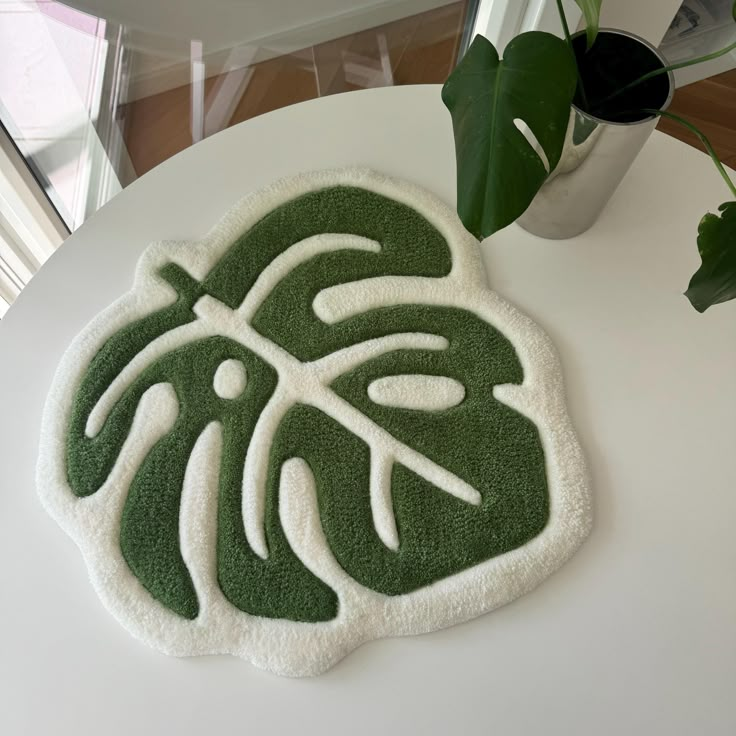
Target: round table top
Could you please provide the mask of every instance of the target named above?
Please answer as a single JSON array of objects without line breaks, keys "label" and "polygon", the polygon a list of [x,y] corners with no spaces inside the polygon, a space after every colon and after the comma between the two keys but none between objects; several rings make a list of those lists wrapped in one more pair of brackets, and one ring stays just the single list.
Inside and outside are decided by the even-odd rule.
[{"label": "round table top", "polygon": [[249,732],[264,734],[303,733],[619,734],[623,733],[726,734],[736,733],[736,615],[734,454],[736,399],[736,301],[699,316],[681,294],[699,261],[694,240],[700,216],[726,199],[726,191],[704,155],[661,134],[654,134],[593,230],[570,241],[543,241],[512,225],[482,245],[490,285],[537,321],[550,335],[561,353],[572,418],[588,458],[594,481],[595,519],[592,536],[570,562],[532,593],[468,624],[418,637],[378,641],[362,646],[325,675],[303,681],[277,678],[233,657],[168,658],[133,640],[98,602],[76,547],[43,510],[35,495],[34,474],[42,407],[56,365],[71,339],[100,310],[131,287],[135,261],[151,240],[198,238],[243,194],[298,171],[361,164],[420,184],[453,203],[455,182],[451,124],[436,86],[375,89],[309,101],[239,124],[177,155],[130,186],[72,235],[36,276],[0,324],[0,579],[2,583],[0,642],[0,732],[7,734],[92,734]]}]

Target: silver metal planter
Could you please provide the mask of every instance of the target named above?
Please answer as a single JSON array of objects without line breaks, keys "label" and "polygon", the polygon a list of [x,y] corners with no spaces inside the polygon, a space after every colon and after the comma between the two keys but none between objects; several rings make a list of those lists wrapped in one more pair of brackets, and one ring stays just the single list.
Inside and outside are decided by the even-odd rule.
[{"label": "silver metal planter", "polygon": [[[516,222],[527,231],[544,238],[555,239],[569,238],[588,230],[595,222],[657,124],[656,115],[636,122],[615,123],[594,117],[573,106],[562,155],[559,164],[539,191],[529,208]],[[601,29],[601,33],[617,34],[639,42],[653,52],[665,67],[666,62],[656,49],[644,40],[632,34],[613,29]],[[674,77],[669,72],[669,92],[664,103],[656,106],[663,110],[669,106],[674,92]]]}]

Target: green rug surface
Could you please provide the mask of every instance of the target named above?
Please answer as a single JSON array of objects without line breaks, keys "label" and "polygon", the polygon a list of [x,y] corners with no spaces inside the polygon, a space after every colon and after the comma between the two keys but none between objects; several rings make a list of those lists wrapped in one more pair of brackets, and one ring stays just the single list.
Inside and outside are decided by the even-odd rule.
[{"label": "green rug surface", "polygon": [[318,674],[364,641],[379,637],[428,631],[479,615],[531,589],[567,559],[585,538],[590,525],[589,485],[582,455],[567,417],[558,361],[547,337],[534,324],[486,288],[477,245],[447,206],[420,188],[363,169],[311,173],[283,181],[240,201],[202,242],[152,244],[140,260],[133,288],[83,330],[62,359],[47,402],[38,469],[38,490],[47,508],[81,547],[94,585],[106,606],[135,636],[172,655],[232,652],[281,675]]}]

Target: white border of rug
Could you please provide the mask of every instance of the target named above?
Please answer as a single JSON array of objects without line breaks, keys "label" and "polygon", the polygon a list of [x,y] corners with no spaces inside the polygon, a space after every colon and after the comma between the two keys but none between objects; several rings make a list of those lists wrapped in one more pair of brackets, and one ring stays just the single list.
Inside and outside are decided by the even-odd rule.
[{"label": "white border of rug", "polygon": [[[536,324],[485,287],[479,247],[447,205],[420,187],[361,168],[310,172],[281,181],[241,200],[202,241],[152,243],[139,260],[133,289],[94,319],[73,342],[59,364],[44,411],[37,475],[38,492],[45,507],[81,548],[95,589],[107,608],[134,636],[165,653],[178,656],[227,653],[247,659],[255,665],[281,675],[302,676],[322,673],[362,643],[378,638],[427,632],[468,620],[511,601],[534,588],[573,555],[591,528],[590,482],[584,459],[567,414],[559,361],[549,339]],[[470,310],[500,330],[514,345],[525,373],[522,386],[496,386],[495,396],[537,423],[546,456],[551,512],[546,528],[528,544],[410,594],[389,597],[364,588],[347,576],[330,552],[319,523],[313,479],[303,460],[290,460],[282,467],[280,517],[291,546],[308,568],[334,589],[339,598],[339,615],[330,622],[313,624],[261,618],[241,612],[226,600],[217,586],[215,563],[217,457],[220,441],[219,425],[212,424],[202,433],[188,464],[181,510],[182,549],[200,600],[200,614],[193,622],[183,619],[153,599],[129,570],[119,549],[119,522],[127,486],[149,447],[170,429],[178,409],[170,386],[154,386],[144,395],[123,449],[109,479],[96,494],[79,500],[67,485],[64,456],[65,434],[74,396],[86,366],[103,343],[122,326],[175,300],[174,290],[156,275],[157,268],[173,260],[200,281],[236,238],[278,205],[302,194],[333,185],[358,186],[390,197],[415,209],[445,236],[452,252],[453,268],[446,278],[382,277],[326,289],[315,300],[315,312],[330,322],[381,304],[417,303],[458,306]],[[306,240],[265,270],[241,309],[233,311],[211,297],[203,297],[194,307],[199,319],[158,339],[137,357],[138,368],[179,343],[210,334],[242,335],[248,331],[247,318],[257,308],[259,283],[263,295],[299,261],[337,246],[330,236]],[[246,528],[249,540],[257,550],[262,499],[255,493],[243,503],[252,513]],[[377,347],[366,344],[366,353],[355,352],[314,370],[316,382],[350,362],[360,363]],[[98,431],[122,384],[108,390],[88,422],[88,435]],[[381,520],[378,500],[374,516],[387,539],[391,537],[390,519]],[[372,449],[393,453],[378,435],[369,439]],[[425,335],[404,335],[408,344],[429,338]],[[358,238],[353,247],[371,249],[371,243]]]}]

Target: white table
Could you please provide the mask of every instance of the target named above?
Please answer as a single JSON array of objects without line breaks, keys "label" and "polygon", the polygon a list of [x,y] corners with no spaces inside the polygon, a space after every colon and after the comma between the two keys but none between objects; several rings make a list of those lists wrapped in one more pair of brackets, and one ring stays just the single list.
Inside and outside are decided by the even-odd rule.
[{"label": "white table", "polygon": [[572,415],[593,470],[596,516],[593,535],[573,559],[532,594],[471,623],[426,636],[375,642],[360,648],[327,674],[308,680],[280,679],[227,656],[179,660],[160,655],[133,640],[99,604],[75,546],[39,506],[33,486],[40,413],[60,353],[90,318],[130,287],[135,260],[151,240],[200,237],[238,197],[278,177],[309,169],[360,163],[420,183],[451,202],[455,194],[451,125],[435,86],[372,90],[311,101],[248,121],[188,149],[132,184],[69,239],[32,282],[0,325],[0,731],[6,735],[259,734],[607,734],[730,735],[736,732],[736,460],[736,301],[699,316],[681,294],[698,262],[694,239],[698,218],[728,195],[703,154],[656,133],[593,231],[568,242],[542,242],[512,226],[483,245],[491,285],[538,321],[550,334],[561,352]]}]

